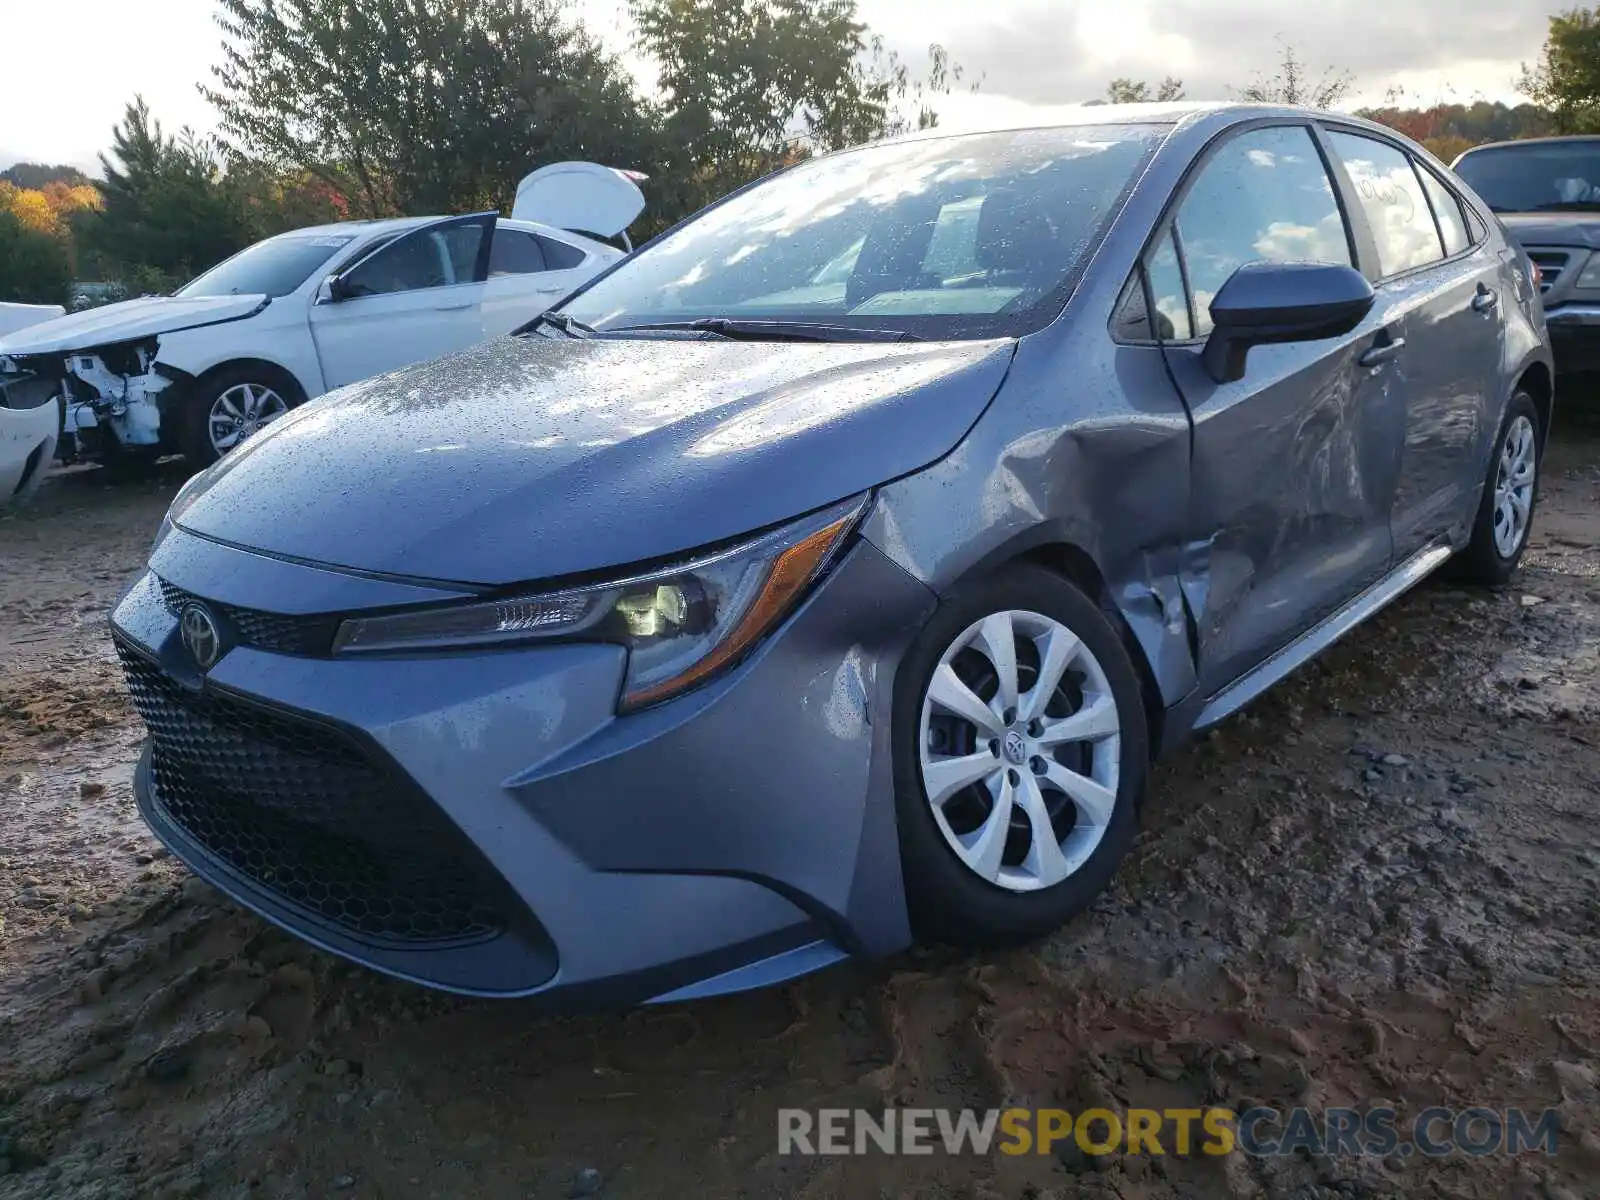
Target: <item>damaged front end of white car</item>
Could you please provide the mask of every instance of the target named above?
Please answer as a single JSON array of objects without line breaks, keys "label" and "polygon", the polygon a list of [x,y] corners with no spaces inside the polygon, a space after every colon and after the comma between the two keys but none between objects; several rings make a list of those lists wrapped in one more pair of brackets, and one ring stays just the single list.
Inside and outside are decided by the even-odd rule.
[{"label": "damaged front end of white car", "polygon": [[60,457],[69,462],[78,457],[110,458],[123,449],[161,453],[161,395],[177,381],[160,373],[156,366],[157,340],[152,338],[139,343],[103,347],[57,356],[10,358],[0,361],[0,373],[16,371],[57,379],[63,411]]},{"label": "damaged front end of white car", "polygon": [[60,440],[55,455],[64,461],[88,458],[109,461],[128,457],[147,458],[178,451],[182,423],[177,403],[192,375],[162,359],[163,341],[180,332],[252,316],[267,305],[266,296],[217,298],[148,298],[62,317],[0,339],[0,386],[37,396],[39,388],[48,388],[60,411]]}]

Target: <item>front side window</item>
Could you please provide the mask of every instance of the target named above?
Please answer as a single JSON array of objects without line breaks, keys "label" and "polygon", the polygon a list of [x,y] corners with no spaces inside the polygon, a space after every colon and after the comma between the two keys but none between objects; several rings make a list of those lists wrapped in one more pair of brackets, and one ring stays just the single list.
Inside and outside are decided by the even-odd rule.
[{"label": "front side window", "polygon": [[1155,314],[1156,335],[1160,341],[1185,341],[1193,336],[1186,289],[1171,229],[1150,252],[1147,270],[1148,284]]},{"label": "front side window", "polygon": [[1410,158],[1398,148],[1370,137],[1331,130],[1328,138],[1345,167],[1376,242],[1381,275],[1386,278],[1439,260],[1445,255],[1431,209]]},{"label": "front side window", "polygon": [[353,269],[345,279],[352,296],[378,295],[447,286],[474,281],[479,253],[486,230],[483,222],[475,222],[425,229],[401,237]]},{"label": "front side window", "polygon": [[601,329],[719,317],[810,322],[898,330],[933,338],[1012,336],[1041,327],[1060,312],[1072,279],[1168,127],[1164,125],[1106,125],[1052,128],[911,140],[861,148],[801,163],[722,203],[640,252],[564,305],[563,312]]},{"label": "front side window", "polygon": [[1233,137],[1208,159],[1179,208],[1177,222],[1192,292],[1197,337],[1211,331],[1210,301],[1239,267],[1254,261],[1352,264],[1348,234],[1327,171],[1309,130],[1299,125],[1254,129]]}]

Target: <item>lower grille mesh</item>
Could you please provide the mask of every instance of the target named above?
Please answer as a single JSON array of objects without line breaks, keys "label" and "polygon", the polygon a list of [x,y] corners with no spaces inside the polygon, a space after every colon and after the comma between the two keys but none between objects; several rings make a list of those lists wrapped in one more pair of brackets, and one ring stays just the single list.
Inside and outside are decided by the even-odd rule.
[{"label": "lower grille mesh", "polygon": [[373,760],[374,753],[340,731],[213,692],[191,693],[163,674],[154,663],[118,642],[133,702],[152,733],[152,797],[161,814],[221,861],[289,904],[358,937],[419,944],[493,937],[506,927],[504,894],[471,844],[415,786]]}]

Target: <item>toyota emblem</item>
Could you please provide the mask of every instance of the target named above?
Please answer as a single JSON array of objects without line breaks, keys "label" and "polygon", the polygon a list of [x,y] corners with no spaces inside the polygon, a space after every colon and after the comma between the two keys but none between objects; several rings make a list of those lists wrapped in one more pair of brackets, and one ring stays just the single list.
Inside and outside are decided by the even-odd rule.
[{"label": "toyota emblem", "polygon": [[180,619],[180,634],[182,642],[202,670],[209,670],[221,656],[223,646],[221,635],[215,621],[203,605],[191,604],[183,609]]}]

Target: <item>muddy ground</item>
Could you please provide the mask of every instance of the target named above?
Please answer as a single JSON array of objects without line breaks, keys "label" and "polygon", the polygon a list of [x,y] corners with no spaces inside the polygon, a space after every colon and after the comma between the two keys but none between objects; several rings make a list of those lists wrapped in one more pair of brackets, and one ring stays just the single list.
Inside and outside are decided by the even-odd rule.
[{"label": "muddy ground", "polygon": [[[1430,582],[1245,713],[1157,770],[1142,837],[1110,893],[1070,928],[1032,950],[979,958],[925,951],[726,1001],[592,1019],[538,1019],[516,1003],[462,1002],[392,983],[308,950],[235,908],[169,859],[137,821],[129,785],[139,734],[101,627],[110,601],[141,560],[181,470],[114,486],[93,467],[51,477],[32,508],[0,526],[0,1197],[565,1197],[599,1185],[602,1197],[948,1198],[1321,1196],[1578,1197],[1600,1193],[1600,434],[1591,429],[1553,445],[1534,543],[1518,583],[1495,594]],[[1044,1157],[800,1159],[775,1154],[778,1107],[1251,1104],[1398,1105],[1403,1118],[1431,1105],[1560,1108],[1560,1152],[1553,1157],[1358,1160]]]}]

